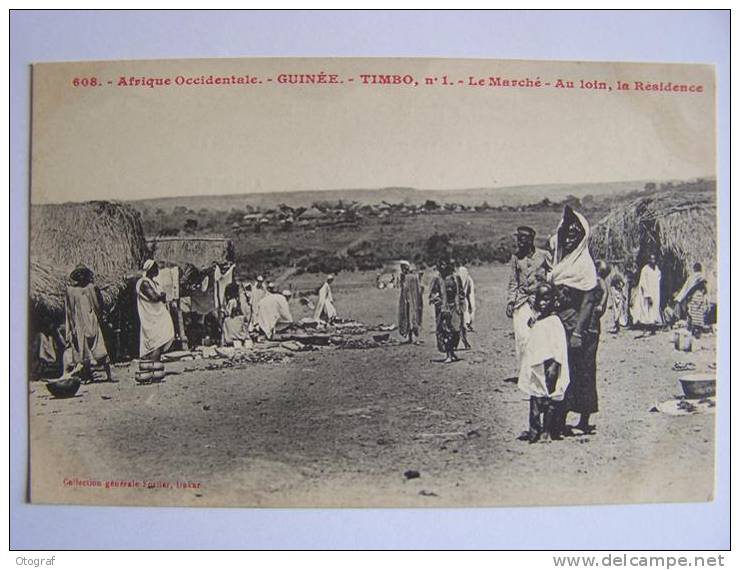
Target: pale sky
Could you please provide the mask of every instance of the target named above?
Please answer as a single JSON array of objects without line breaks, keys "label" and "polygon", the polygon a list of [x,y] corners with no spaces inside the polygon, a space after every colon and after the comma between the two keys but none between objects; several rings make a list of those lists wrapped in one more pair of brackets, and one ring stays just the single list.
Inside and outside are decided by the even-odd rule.
[{"label": "pale sky", "polygon": [[[76,64],[45,64],[34,68],[32,203],[108,199],[135,199],[174,196],[404,186],[428,189],[454,189],[535,184],[680,179],[715,175],[714,75],[711,66],[695,66],[457,60],[348,59],[320,60],[244,59]],[[616,80],[702,84],[704,93],[611,92],[577,89],[440,86],[443,74],[454,80],[494,76],[538,79],[598,80],[616,86]],[[251,75],[263,80],[263,84],[243,86],[115,87],[120,77],[210,76]],[[336,73],[345,83],[337,85],[277,85],[279,73],[319,73]],[[394,74],[411,74],[420,86],[361,85],[359,74]],[[104,85],[99,87],[73,87],[74,77],[97,77]],[[424,86],[424,77],[439,77],[438,85]]]}]

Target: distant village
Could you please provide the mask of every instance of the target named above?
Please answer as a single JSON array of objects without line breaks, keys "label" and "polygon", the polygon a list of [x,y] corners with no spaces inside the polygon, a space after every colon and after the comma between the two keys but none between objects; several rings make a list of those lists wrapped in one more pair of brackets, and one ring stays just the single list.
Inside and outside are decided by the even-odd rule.
[{"label": "distant village", "polygon": [[559,201],[550,200],[546,197],[537,202],[521,205],[491,205],[485,201],[475,206],[454,202],[438,202],[430,199],[418,204],[405,202],[393,203],[382,201],[374,204],[340,199],[315,201],[309,207],[295,207],[282,203],[270,208],[258,208],[247,203],[243,209],[232,208],[229,212],[204,208],[196,211],[183,206],[176,206],[170,213],[158,207],[154,210],[143,209],[141,213],[147,235],[170,236],[216,231],[233,235],[261,232],[263,229],[289,231],[294,228],[351,227],[359,225],[366,218],[389,224],[400,218],[429,215],[462,214],[489,212],[533,212],[560,211],[566,205],[583,211],[606,210],[614,203],[668,190],[679,192],[714,191],[717,183],[713,180],[699,179],[687,182],[646,183],[642,188],[617,195],[594,196],[589,194],[579,197],[570,195]]}]

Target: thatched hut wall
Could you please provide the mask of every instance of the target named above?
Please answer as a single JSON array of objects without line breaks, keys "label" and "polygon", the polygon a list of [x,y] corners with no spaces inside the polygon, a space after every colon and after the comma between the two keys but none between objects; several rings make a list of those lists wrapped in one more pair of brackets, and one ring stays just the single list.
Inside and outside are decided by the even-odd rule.
[{"label": "thatched hut wall", "polygon": [[651,252],[658,254],[662,275],[662,300],[666,300],[680,288],[695,262],[700,262],[708,279],[710,292],[716,292],[717,240],[716,195],[712,192],[691,192],[670,191],[635,200],[612,210],[594,226],[591,245],[594,255],[623,267],[632,260],[638,268],[643,266]]},{"label": "thatched hut wall", "polygon": [[148,242],[151,257],[162,264],[174,264],[182,267],[189,264],[199,267],[205,267],[215,262],[234,261],[234,249],[231,240],[220,236],[170,236],[154,238]]},{"label": "thatched hut wall", "polygon": [[48,332],[64,323],[64,302],[69,273],[80,263],[87,265],[95,275],[95,283],[101,290],[105,312],[104,332],[109,351],[113,355],[118,353],[118,347],[114,345],[112,336],[115,329],[128,326],[127,322],[136,320],[136,315],[123,307],[129,305],[128,293],[132,276],[141,266],[147,251],[140,215],[131,206],[110,202],[87,202],[87,203],[52,205],[35,205],[31,206],[29,287],[30,305],[30,334],[34,335],[41,331]]}]

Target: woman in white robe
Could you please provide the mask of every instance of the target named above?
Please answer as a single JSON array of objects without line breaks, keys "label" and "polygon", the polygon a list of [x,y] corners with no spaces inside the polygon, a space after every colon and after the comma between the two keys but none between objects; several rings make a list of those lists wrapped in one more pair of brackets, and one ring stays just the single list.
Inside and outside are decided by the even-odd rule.
[{"label": "woman in white robe", "polygon": [[140,321],[140,358],[145,359],[159,361],[163,352],[169,348],[174,339],[174,327],[171,315],[166,300],[166,296],[155,280],[158,273],[157,263],[150,259],[143,264],[144,274],[138,281],[136,286],[138,313]]}]

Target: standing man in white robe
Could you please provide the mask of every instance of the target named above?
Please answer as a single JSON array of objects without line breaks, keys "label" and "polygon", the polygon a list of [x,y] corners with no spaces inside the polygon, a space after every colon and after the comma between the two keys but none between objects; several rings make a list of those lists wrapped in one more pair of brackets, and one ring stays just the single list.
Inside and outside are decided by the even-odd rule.
[{"label": "standing man in white robe", "polygon": [[661,272],[657,265],[657,257],[655,253],[650,253],[647,264],[642,268],[637,288],[637,294],[635,298],[634,317],[635,324],[641,325],[650,331],[651,336],[655,334],[657,328],[663,324],[660,307],[661,303],[660,287],[661,281]]},{"label": "standing man in white robe", "polygon": [[318,299],[314,313],[314,319],[331,323],[336,319],[337,313],[335,306],[331,289],[331,284],[335,278],[334,274],[328,274],[324,283],[319,290]]},{"label": "standing man in white robe", "polygon": [[258,309],[260,301],[262,300],[267,293],[265,287],[263,275],[259,275],[251,288],[250,309],[251,307],[250,327],[254,327],[258,321]]},{"label": "standing man in white robe", "polygon": [[475,317],[476,304],[475,295],[475,285],[471,275],[465,266],[461,264],[458,268],[457,272],[462,282],[465,299],[463,306],[463,313],[464,325],[467,330],[473,332],[473,324]]}]

